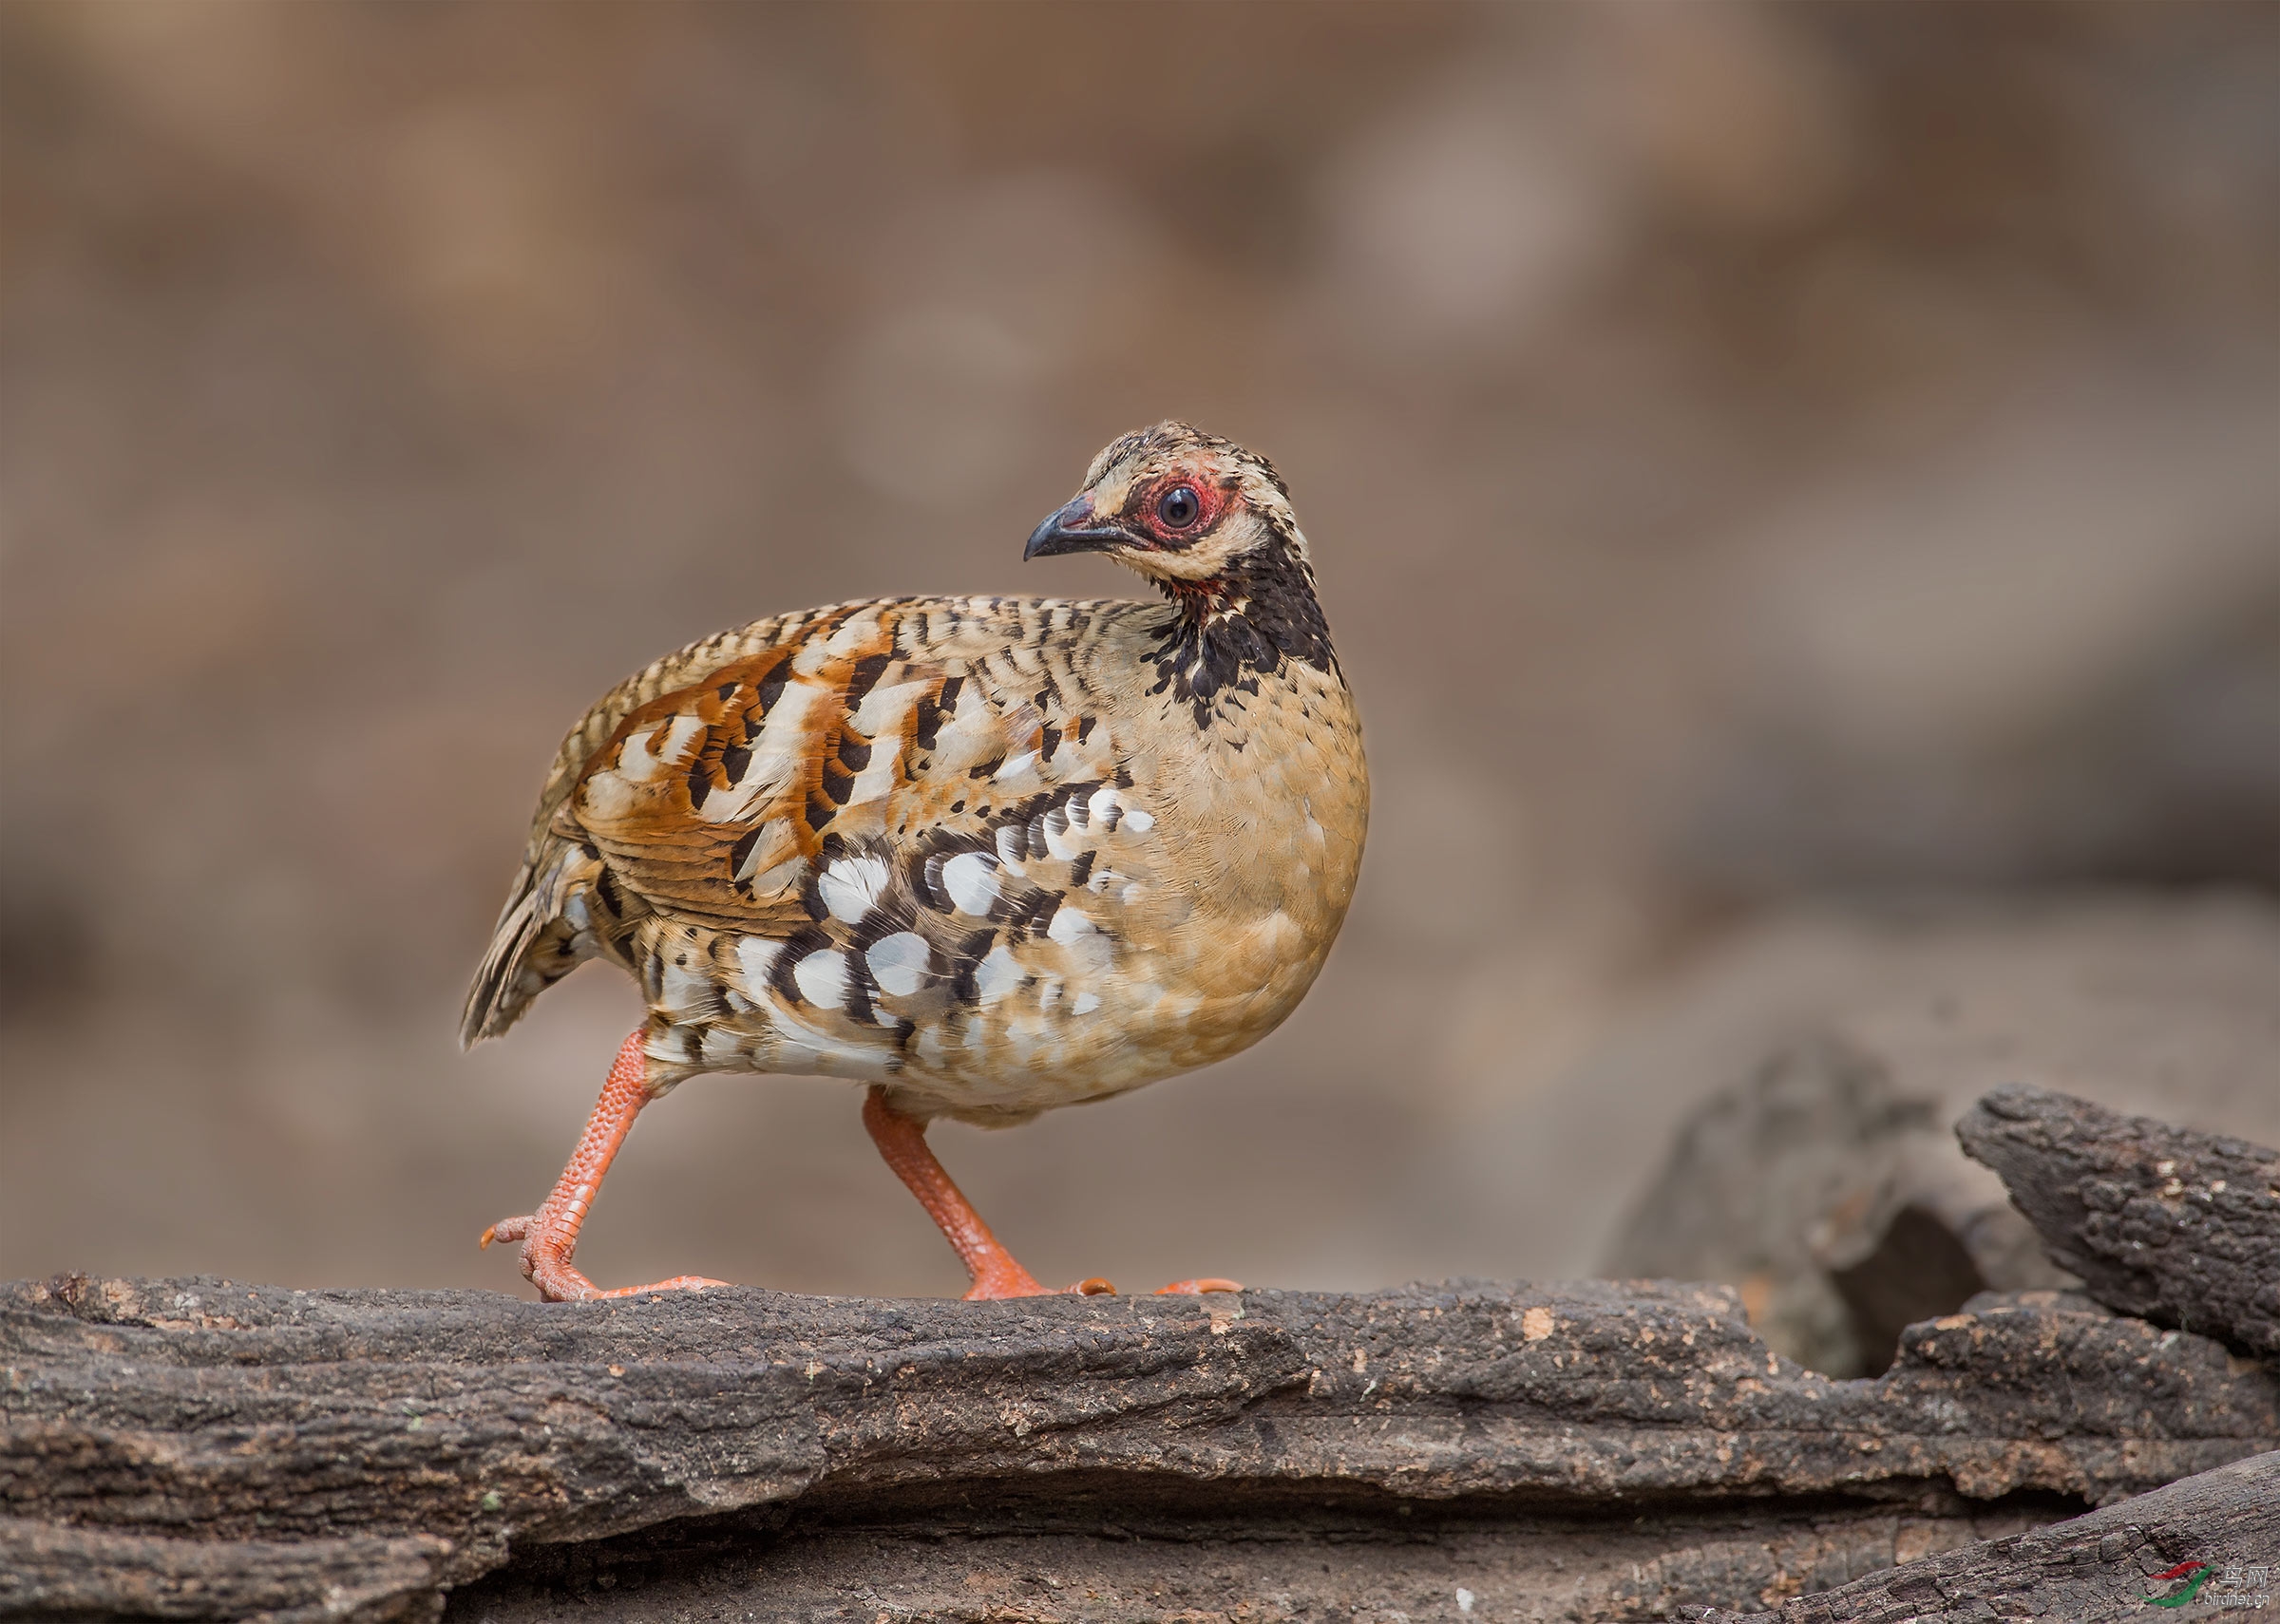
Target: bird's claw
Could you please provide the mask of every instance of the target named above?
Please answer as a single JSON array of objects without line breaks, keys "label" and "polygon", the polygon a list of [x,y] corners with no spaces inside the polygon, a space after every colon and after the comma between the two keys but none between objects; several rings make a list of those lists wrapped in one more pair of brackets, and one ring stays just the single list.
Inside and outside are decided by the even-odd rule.
[{"label": "bird's claw", "polygon": [[500,1220],[485,1229],[479,1240],[479,1249],[487,1249],[495,1242],[507,1242],[523,1239],[529,1233],[537,1218],[537,1215],[524,1215]]},{"label": "bird's claw", "polygon": [[[1158,1288],[1152,1294],[1178,1294],[1192,1295],[1209,1293],[1237,1293],[1244,1289],[1239,1282],[1220,1277],[1199,1277],[1173,1282]],[[1105,1278],[1094,1276],[1078,1282],[1067,1289],[1065,1294],[1095,1295],[1117,1294],[1115,1286]]]},{"label": "bird's claw", "polygon": [[571,1263],[576,1237],[565,1240],[548,1232],[543,1208],[540,1213],[503,1219],[485,1229],[478,1245],[486,1249],[494,1242],[523,1241],[521,1262],[523,1275],[537,1286],[542,1300],[559,1302],[620,1298],[671,1291],[693,1291],[728,1286],[732,1283],[697,1275],[683,1275],[637,1286],[602,1290]]}]

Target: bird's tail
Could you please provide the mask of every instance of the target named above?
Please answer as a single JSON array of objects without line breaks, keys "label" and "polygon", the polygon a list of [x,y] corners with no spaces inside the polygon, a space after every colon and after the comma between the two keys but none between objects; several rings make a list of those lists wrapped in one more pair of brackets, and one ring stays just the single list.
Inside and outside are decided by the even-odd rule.
[{"label": "bird's tail", "polygon": [[498,921],[469,990],[464,1009],[460,1034],[463,1049],[508,1029],[539,988],[521,989],[522,969],[541,932],[541,912],[532,872],[526,867],[518,880]]},{"label": "bird's tail", "polygon": [[591,899],[603,872],[600,859],[578,843],[551,836],[541,843],[517,878],[471,986],[463,1013],[461,1035],[464,1048],[508,1030],[535,997],[588,958],[604,951]]}]

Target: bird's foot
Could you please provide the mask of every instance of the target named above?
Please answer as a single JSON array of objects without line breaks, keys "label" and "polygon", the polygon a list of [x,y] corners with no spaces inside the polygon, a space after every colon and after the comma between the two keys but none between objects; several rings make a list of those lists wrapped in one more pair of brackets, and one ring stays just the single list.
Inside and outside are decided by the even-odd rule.
[{"label": "bird's foot", "polygon": [[1005,1300],[1061,1294],[1044,1286],[1020,1264],[1001,1249],[994,1248],[977,1259],[972,1271],[972,1285],[962,1300],[973,1301]]},{"label": "bird's foot", "polygon": [[996,1247],[981,1256],[975,1268],[972,1284],[962,1300],[973,1301],[1005,1300],[1056,1294],[1116,1294],[1112,1282],[1099,1277],[1089,1277],[1064,1289],[1045,1287],[1010,1255]]},{"label": "bird's foot", "polygon": [[[999,1300],[1058,1294],[1096,1295],[1118,1294],[1113,1283],[1095,1275],[1057,1291],[1044,1286],[1016,1262],[1007,1256],[1000,1265],[987,1266],[978,1275],[964,1301]],[[1201,1277],[1174,1282],[1158,1289],[1153,1294],[1201,1294],[1206,1293],[1238,1292],[1244,1289],[1237,1281],[1217,1277]]]},{"label": "bird's foot", "polygon": [[575,1267],[571,1260],[576,1242],[575,1231],[565,1236],[543,1208],[538,1213],[503,1219],[485,1229],[479,1244],[485,1249],[495,1242],[523,1241],[521,1262],[523,1274],[537,1286],[542,1300],[556,1302],[613,1299],[671,1291],[690,1291],[728,1286],[729,1282],[694,1275],[681,1275],[643,1285],[610,1289],[600,1288]]}]

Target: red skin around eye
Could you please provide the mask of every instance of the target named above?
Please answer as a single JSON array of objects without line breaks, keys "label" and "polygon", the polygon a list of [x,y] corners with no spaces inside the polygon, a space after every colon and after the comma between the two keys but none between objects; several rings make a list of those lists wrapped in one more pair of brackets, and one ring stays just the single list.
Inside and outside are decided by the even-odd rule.
[{"label": "red skin around eye", "polygon": [[[1171,474],[1152,482],[1142,494],[1140,512],[1146,528],[1151,536],[1169,545],[1181,545],[1208,531],[1228,504],[1230,493],[1212,482],[1184,474]],[[1188,524],[1175,528],[1163,522],[1157,513],[1165,495],[1184,485],[1195,492],[1199,509],[1196,519]]]}]

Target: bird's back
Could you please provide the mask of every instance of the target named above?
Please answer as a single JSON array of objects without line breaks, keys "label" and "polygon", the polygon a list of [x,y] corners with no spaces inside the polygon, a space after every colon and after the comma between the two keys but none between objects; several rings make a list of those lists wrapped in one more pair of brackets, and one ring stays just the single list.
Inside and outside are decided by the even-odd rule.
[{"label": "bird's back", "polygon": [[709,1069],[809,1072],[889,1082],[905,1109],[998,1123],[1123,1089],[1236,1052],[1280,1022],[1310,984],[1342,919],[1359,860],[1368,792],[1352,703],[1334,661],[1281,660],[1201,702],[1179,675],[1179,614],[1168,605],[1025,598],[902,598],[845,605],[758,622],[671,654],[616,688],[570,732],[542,795],[524,863],[467,1002],[467,1041],[503,1031],[542,990],[586,957],[608,957],[636,974],[653,1012],[649,1057],[660,1085]]}]

